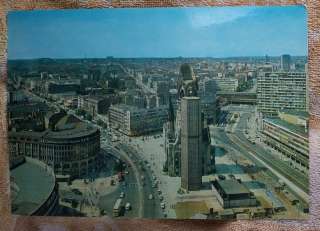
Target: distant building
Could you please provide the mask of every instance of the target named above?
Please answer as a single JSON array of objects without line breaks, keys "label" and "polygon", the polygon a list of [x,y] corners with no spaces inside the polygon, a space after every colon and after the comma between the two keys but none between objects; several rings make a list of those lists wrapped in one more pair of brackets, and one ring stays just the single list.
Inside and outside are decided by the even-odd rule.
[{"label": "distant building", "polygon": [[226,180],[217,180],[212,182],[212,190],[215,195],[222,206],[222,207],[226,209],[230,208],[245,207],[256,206],[257,204],[257,200],[252,192],[250,192],[248,188],[244,185],[233,179],[230,179]]},{"label": "distant building", "polygon": [[47,112],[48,111],[48,107],[45,103],[39,102],[25,102],[27,103],[13,104],[7,106],[8,124],[8,129],[10,130],[12,129],[17,131],[24,130],[42,130],[44,127],[44,116]]},{"label": "distant building", "polygon": [[267,118],[263,118],[263,128],[264,142],[272,147],[278,151],[283,155],[289,159],[291,167],[298,167],[301,169],[309,170],[309,151],[308,128],[308,113],[302,111],[284,110],[280,110],[278,116],[279,117]]},{"label": "distant building", "polygon": [[166,81],[157,81],[156,83],[155,81],[154,87],[157,97],[157,106],[168,105],[169,99],[169,83]]},{"label": "distant building", "polygon": [[135,79],[131,78],[127,78],[125,81],[125,88],[128,89],[134,89],[136,87],[136,83]]},{"label": "distant building", "polygon": [[306,92],[306,73],[302,72],[269,72],[265,73],[260,73],[258,77],[257,86],[257,109],[265,116],[276,116],[279,110],[284,109],[292,109],[296,110],[305,111],[307,106],[306,105],[307,99]]},{"label": "distant building", "polygon": [[215,85],[216,92],[217,91],[232,92],[236,92],[239,86],[238,79],[229,77],[224,77],[223,78],[215,77],[213,78]]},{"label": "distant building", "polygon": [[157,107],[157,99],[156,95],[147,95],[146,98],[146,107],[148,108],[152,108]]},{"label": "distant building", "polygon": [[14,104],[27,102],[28,100],[27,96],[26,96],[22,90],[12,90],[14,91],[8,90],[7,93],[7,104]]},{"label": "distant building", "polygon": [[147,99],[140,91],[135,89],[131,89],[124,92],[121,92],[120,96],[121,98],[121,104],[124,104],[130,106],[141,108],[145,108],[147,105]]},{"label": "distant building", "polygon": [[181,188],[182,188],[188,191],[195,190],[200,190],[202,183],[202,173],[203,165],[201,152],[202,134],[201,114],[200,103],[200,97],[183,97],[181,100],[181,165]]},{"label": "distant building", "polygon": [[46,93],[47,96],[54,97],[54,98],[60,96],[73,96],[77,94],[77,93],[80,89],[80,82],[78,83],[71,83],[65,82],[67,83],[60,82],[54,83],[56,82],[47,82],[45,87]]},{"label": "distant building", "polygon": [[286,71],[286,72],[290,71],[291,63],[291,56],[287,54],[283,54],[285,55],[281,55],[280,60],[280,67],[282,71]]},{"label": "distant building", "polygon": [[94,96],[89,95],[91,96],[78,96],[78,108],[82,109],[89,113],[93,118],[95,118],[97,114],[106,114],[109,108],[109,107],[114,100],[114,99],[113,95],[105,96],[100,96],[92,95]]},{"label": "distant building", "polygon": [[217,92],[215,81],[212,79],[206,78],[199,82],[199,89],[198,94],[201,100],[201,108],[204,115],[205,119],[209,123],[214,123],[216,119],[216,90]]},{"label": "distant building", "polygon": [[164,123],[168,120],[168,107],[164,106],[160,107],[148,108],[140,108],[126,105],[122,104],[117,105],[112,105],[109,110],[109,122],[112,127],[120,131],[129,136],[137,136],[157,131],[161,131]]}]

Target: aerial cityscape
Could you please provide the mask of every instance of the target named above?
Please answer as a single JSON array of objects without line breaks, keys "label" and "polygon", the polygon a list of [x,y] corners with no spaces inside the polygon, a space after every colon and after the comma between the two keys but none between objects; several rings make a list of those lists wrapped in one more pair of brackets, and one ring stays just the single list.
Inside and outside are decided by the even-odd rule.
[{"label": "aerial cityscape", "polygon": [[[8,16],[9,35],[7,93],[8,144],[10,167],[11,210],[13,214],[44,216],[72,216],[128,218],[213,219],[217,220],[238,219],[306,219],[309,212],[309,196],[308,79],[305,13],[302,7],[239,7],[234,9],[226,8],[121,9],[53,11],[15,12]],[[238,37],[229,38],[231,32],[236,32],[240,24],[252,24],[254,18],[259,27],[272,26],[275,19],[280,24],[265,32],[265,38],[275,38],[268,44],[249,35],[246,42],[238,41],[238,48],[251,43],[251,48],[231,49]],[[210,39],[202,39],[217,29],[222,35],[212,38],[220,47],[208,52]],[[173,20],[166,30],[172,32],[159,39],[163,20]],[[107,32],[117,20],[122,20],[122,28]],[[57,28],[55,18],[59,13],[64,24]],[[179,25],[186,17],[193,20],[186,26]],[[201,45],[193,44],[190,39],[201,39]],[[299,31],[290,29],[300,24],[305,26]],[[101,36],[105,39],[108,45],[100,45]],[[148,22],[144,18],[151,15],[155,17]],[[82,20],[91,23],[83,25]],[[33,36],[25,32],[29,29]],[[107,25],[103,31],[101,25]],[[264,29],[253,33],[262,33]]]}]

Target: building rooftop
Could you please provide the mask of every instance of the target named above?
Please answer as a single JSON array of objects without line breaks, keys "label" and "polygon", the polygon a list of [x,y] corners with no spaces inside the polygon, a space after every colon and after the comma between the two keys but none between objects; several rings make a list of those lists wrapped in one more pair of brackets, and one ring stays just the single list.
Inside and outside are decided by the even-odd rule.
[{"label": "building rooftop", "polygon": [[135,112],[153,111],[158,111],[158,110],[160,111],[166,109],[168,109],[168,106],[163,106],[151,108],[139,108],[135,106],[123,104],[118,104],[116,105],[112,105],[111,108],[115,108],[126,111]]},{"label": "building rooftop", "polygon": [[84,123],[81,122],[71,129],[64,130],[54,131],[49,130],[49,129],[42,132],[26,131],[22,131],[16,132],[10,131],[9,134],[9,138],[16,137],[26,138],[33,139],[37,138],[40,139],[53,139],[60,140],[63,142],[69,142],[65,139],[79,138],[80,137],[89,135],[94,133],[97,132],[98,128],[92,127]]},{"label": "building rooftop", "polygon": [[21,112],[22,113],[40,112],[45,112],[48,110],[48,106],[44,103],[40,102],[27,102],[23,104],[12,104],[7,106],[7,111],[13,113]]},{"label": "building rooftop", "polygon": [[200,100],[200,97],[194,96],[186,96],[181,99],[195,100]]},{"label": "building rooftop", "polygon": [[23,215],[29,215],[33,213],[40,206],[45,202],[53,190],[55,183],[55,177],[53,173],[50,168],[47,168],[47,172],[44,164],[40,165],[38,161],[31,159],[26,158],[26,162],[11,170],[10,173],[12,180],[17,186],[17,193],[12,203],[13,207],[13,213]]},{"label": "building rooftop", "polygon": [[52,138],[61,140],[65,139],[78,138],[80,137],[89,135],[94,133],[97,132],[98,128],[92,127],[86,124],[81,122],[82,123],[77,124],[77,126],[73,128],[68,130],[54,131],[48,131],[46,135],[46,138]]},{"label": "building rooftop", "polygon": [[290,132],[292,132],[304,137],[304,138],[308,138],[308,133],[305,128],[304,126],[300,126],[293,124],[290,123],[275,117],[276,118],[266,118],[264,119],[265,121],[281,128]]},{"label": "building rooftop", "polygon": [[309,115],[309,113],[305,111],[288,109],[283,109],[278,112],[292,115],[305,119],[308,119]]},{"label": "building rooftop", "polygon": [[236,180],[232,179],[228,179],[226,180],[218,180],[217,182],[225,193],[230,195],[233,194],[247,194],[251,192],[244,186],[244,185],[240,183]]}]

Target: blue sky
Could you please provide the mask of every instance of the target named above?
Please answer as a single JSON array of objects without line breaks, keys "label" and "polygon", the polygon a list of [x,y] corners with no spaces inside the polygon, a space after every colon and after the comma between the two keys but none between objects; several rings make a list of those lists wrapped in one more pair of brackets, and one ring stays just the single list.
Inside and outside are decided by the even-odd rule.
[{"label": "blue sky", "polygon": [[307,55],[307,12],[303,6],[288,6],[286,7],[238,7],[164,8],[106,9],[74,10],[53,10],[19,11],[8,13],[8,59],[33,58],[45,57],[52,58],[64,58],[105,57],[109,56],[122,57],[221,57],[244,56],[261,56],[265,55],[276,56],[286,53],[293,55]]}]

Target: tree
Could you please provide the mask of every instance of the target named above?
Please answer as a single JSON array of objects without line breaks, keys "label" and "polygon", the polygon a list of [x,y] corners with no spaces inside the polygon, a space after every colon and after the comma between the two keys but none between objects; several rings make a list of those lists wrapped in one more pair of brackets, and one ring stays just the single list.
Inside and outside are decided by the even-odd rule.
[{"label": "tree", "polygon": [[90,121],[93,119],[92,115],[87,113],[85,116],[86,119]]},{"label": "tree", "polygon": [[78,109],[75,111],[76,115],[84,115],[87,113],[82,109]]}]

